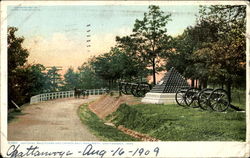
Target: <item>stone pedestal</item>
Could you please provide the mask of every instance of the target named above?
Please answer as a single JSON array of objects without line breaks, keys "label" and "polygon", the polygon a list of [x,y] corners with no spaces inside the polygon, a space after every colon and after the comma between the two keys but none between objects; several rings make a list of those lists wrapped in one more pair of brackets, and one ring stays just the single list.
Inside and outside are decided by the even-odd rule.
[{"label": "stone pedestal", "polygon": [[149,92],[148,94],[147,92],[144,98],[142,98],[141,102],[145,103],[158,104],[174,104],[176,103],[175,98],[175,94],[177,93],[155,93]]}]

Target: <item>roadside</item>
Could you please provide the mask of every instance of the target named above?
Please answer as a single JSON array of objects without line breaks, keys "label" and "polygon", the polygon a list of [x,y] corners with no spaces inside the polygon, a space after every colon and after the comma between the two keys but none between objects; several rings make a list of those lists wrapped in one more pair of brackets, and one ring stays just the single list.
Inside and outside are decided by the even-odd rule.
[{"label": "roadside", "polygon": [[11,121],[8,125],[8,140],[11,141],[72,141],[96,141],[100,140],[95,136],[91,134],[86,126],[82,124],[77,114],[77,110],[79,105],[90,102],[94,100],[98,99],[99,96],[89,96],[89,99],[82,99],[68,98],[52,100],[31,105],[25,106],[22,111],[22,114],[17,116],[17,118],[15,121]]},{"label": "roadside", "polygon": [[[246,117],[245,112],[237,112],[233,110],[229,110],[226,112],[205,111],[199,108],[186,108],[173,104],[164,105],[162,104],[144,104],[139,102],[137,98],[130,96],[112,96],[106,95],[88,105],[89,109],[93,111],[101,120],[103,124],[109,125],[134,137],[138,134],[136,133],[142,134],[137,138],[144,141],[146,137],[156,138],[145,141],[155,141],[159,140],[164,141],[245,141],[246,137],[246,123],[245,121]],[[98,128],[93,129],[98,132]]]}]

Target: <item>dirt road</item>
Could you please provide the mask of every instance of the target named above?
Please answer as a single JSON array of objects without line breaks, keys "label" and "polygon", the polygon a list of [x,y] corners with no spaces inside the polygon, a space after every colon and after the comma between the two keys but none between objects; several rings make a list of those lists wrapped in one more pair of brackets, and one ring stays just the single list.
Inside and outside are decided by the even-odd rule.
[{"label": "dirt road", "polygon": [[22,140],[27,141],[99,141],[94,135],[90,133],[86,126],[82,124],[77,114],[77,110],[80,105],[87,102],[90,102],[98,98],[98,96],[89,96],[89,99],[79,99],[69,98],[53,100],[31,105],[29,105],[22,110],[23,115],[19,115],[18,119],[8,124],[8,141],[18,141]]}]

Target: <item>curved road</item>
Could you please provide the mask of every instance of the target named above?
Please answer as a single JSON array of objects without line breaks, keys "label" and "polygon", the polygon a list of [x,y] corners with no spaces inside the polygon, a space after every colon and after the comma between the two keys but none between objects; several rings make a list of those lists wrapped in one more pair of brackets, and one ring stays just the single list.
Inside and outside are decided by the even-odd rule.
[{"label": "curved road", "polygon": [[84,103],[90,102],[98,98],[98,96],[89,96],[89,99],[82,99],[68,98],[53,100],[31,105],[26,106],[22,111],[23,115],[18,116],[18,119],[13,121],[8,124],[8,140],[11,141],[72,141],[98,141],[98,138],[91,134],[85,125],[81,123],[80,119],[77,114],[77,110],[80,105]]}]

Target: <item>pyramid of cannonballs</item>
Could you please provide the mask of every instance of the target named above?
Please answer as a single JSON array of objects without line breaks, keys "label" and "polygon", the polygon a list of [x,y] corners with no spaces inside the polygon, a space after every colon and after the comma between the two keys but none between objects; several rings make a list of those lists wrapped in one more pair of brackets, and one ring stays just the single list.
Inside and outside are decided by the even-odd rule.
[{"label": "pyramid of cannonballs", "polygon": [[176,93],[179,88],[185,88],[189,87],[188,83],[187,82],[183,76],[173,67],[166,73],[166,74],[160,82],[159,82],[152,88],[150,92],[155,93]]}]

